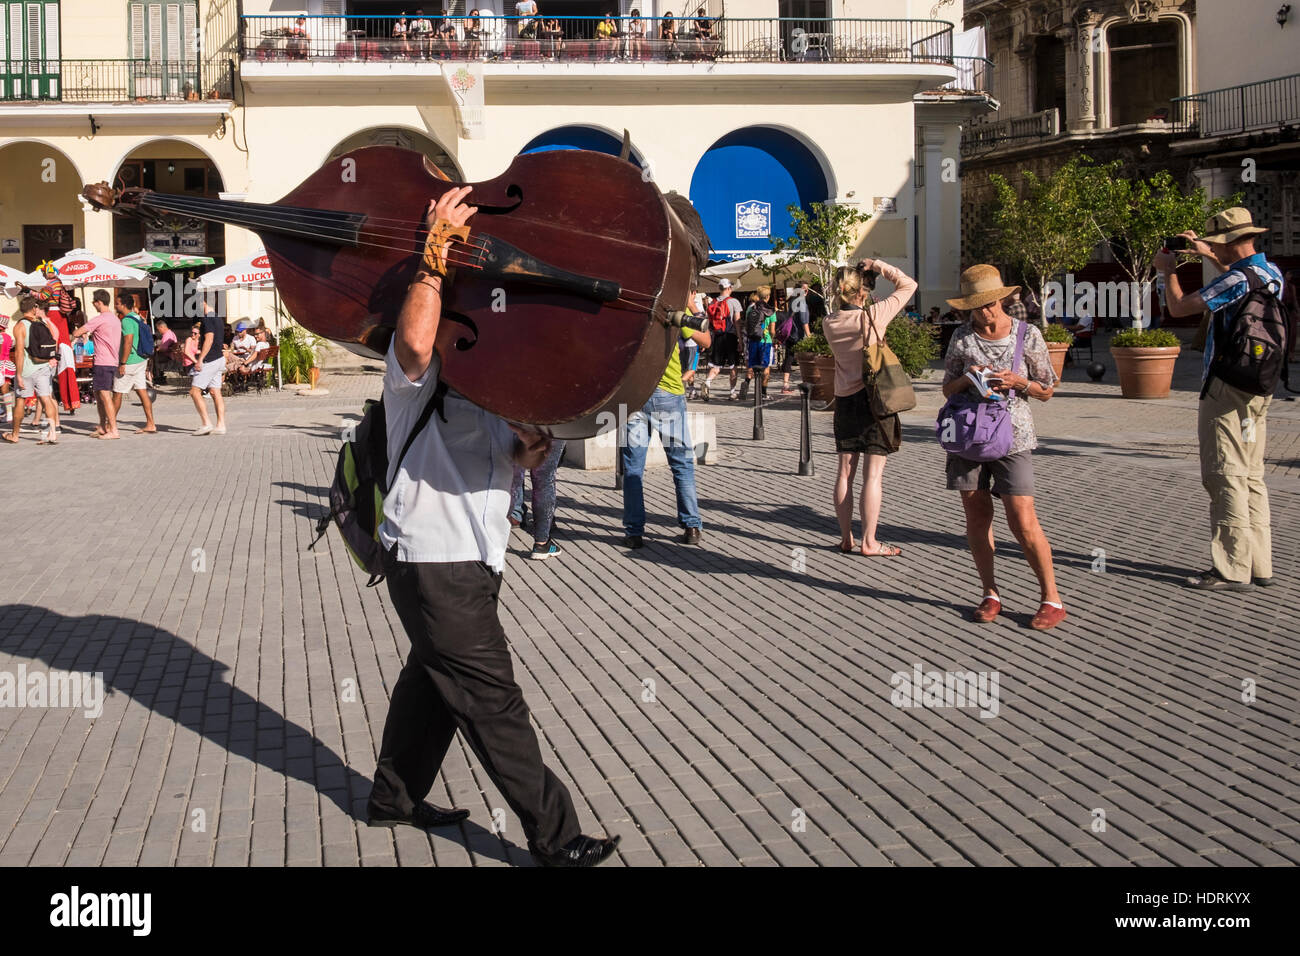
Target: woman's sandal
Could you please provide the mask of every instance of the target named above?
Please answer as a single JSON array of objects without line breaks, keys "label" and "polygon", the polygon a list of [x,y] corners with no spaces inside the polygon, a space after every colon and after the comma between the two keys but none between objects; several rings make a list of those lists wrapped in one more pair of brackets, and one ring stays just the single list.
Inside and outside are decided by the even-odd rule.
[{"label": "woman's sandal", "polygon": [[884,542],[879,542],[877,550],[870,552],[862,552],[863,556],[872,557],[892,557],[902,555],[902,549],[888,544]]}]

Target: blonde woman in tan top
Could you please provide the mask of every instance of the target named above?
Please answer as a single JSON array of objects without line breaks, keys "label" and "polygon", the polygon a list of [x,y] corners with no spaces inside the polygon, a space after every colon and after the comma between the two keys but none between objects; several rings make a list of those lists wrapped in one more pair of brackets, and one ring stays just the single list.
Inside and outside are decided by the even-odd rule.
[{"label": "blonde woman in tan top", "polygon": [[[834,430],[839,461],[834,501],[841,534],[840,551],[847,553],[856,551],[852,533],[853,497],[852,493],[860,455],[866,454],[866,472],[859,500],[863,526],[860,553],[866,556],[892,557],[901,554],[901,549],[876,540],[876,533],[881,507],[885,457],[901,447],[901,425],[896,414],[877,420],[870,411],[869,394],[863,375],[863,354],[868,338],[883,340],[886,328],[917,290],[917,282],[883,261],[866,259],[854,269],[845,270],[838,282],[840,309],[823,320],[823,330],[836,360]],[[869,306],[862,276],[875,271],[894,285],[896,290],[888,297]]]}]

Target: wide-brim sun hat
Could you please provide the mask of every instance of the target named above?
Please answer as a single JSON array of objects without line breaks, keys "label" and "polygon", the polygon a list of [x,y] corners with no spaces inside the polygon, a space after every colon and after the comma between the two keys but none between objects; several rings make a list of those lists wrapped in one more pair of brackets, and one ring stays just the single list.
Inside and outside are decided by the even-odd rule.
[{"label": "wide-brim sun hat", "polygon": [[945,300],[950,307],[961,310],[971,310],[1005,298],[1020,291],[1020,286],[1005,286],[997,267],[985,264],[979,264],[962,271],[959,282],[959,288],[961,295],[957,298]]},{"label": "wide-brim sun hat", "polygon": [[1267,232],[1268,228],[1255,226],[1250,211],[1242,207],[1230,207],[1212,217],[1206,225],[1206,234],[1197,238],[1206,242],[1230,243],[1246,237]]}]

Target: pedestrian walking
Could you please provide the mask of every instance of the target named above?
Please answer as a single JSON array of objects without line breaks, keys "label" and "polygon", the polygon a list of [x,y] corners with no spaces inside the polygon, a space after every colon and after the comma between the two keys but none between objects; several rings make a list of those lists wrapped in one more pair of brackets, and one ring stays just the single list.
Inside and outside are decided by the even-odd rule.
[{"label": "pedestrian walking", "polygon": [[11,424],[13,420],[14,398],[13,383],[16,367],[13,357],[14,340],[8,330],[9,316],[0,313],[0,403],[3,407],[4,423]]},{"label": "pedestrian walking", "polygon": [[122,344],[122,319],[111,304],[112,300],[107,290],[99,289],[92,294],[92,305],[96,312],[77,332],[74,337],[82,341],[89,338],[93,347],[92,370],[92,386],[100,419],[94,432],[95,438],[113,440],[120,438],[116,420],[117,408],[113,392],[114,381],[119,367],[119,351]]},{"label": "pedestrian walking", "polygon": [[1248,297],[1257,292],[1281,311],[1279,300],[1285,293],[1285,282],[1277,265],[1255,250],[1255,237],[1269,230],[1254,225],[1249,210],[1234,206],[1213,217],[1200,237],[1190,230],[1182,234],[1190,241],[1189,252],[1194,252],[1221,274],[1197,292],[1184,293],[1176,273],[1177,258],[1170,252],[1159,252],[1152,263],[1165,280],[1167,305],[1172,316],[1185,317],[1207,311],[1213,314],[1207,328],[1198,414],[1198,433],[1202,483],[1210,499],[1210,569],[1187,578],[1186,585],[1197,589],[1242,591],[1273,584],[1269,496],[1264,477],[1268,414],[1277,380],[1265,381],[1250,370],[1255,355],[1236,354],[1241,346],[1262,355],[1266,347],[1275,349],[1281,370],[1285,370],[1285,331],[1280,342],[1266,340],[1267,328],[1241,339],[1236,334]]},{"label": "pedestrian walking", "polygon": [[1041,332],[1027,322],[1012,319],[1003,308],[1003,301],[1020,287],[1005,287],[997,268],[983,264],[966,269],[960,276],[960,297],[946,301],[954,309],[967,311],[969,321],[954,333],[945,355],[944,398],[950,398],[968,389],[976,389],[980,372],[990,388],[1005,397],[1012,435],[1008,453],[996,460],[981,462],[950,452],[947,457],[947,489],[960,491],[965,516],[967,540],[983,587],[983,596],[972,617],[981,624],[993,621],[1003,608],[994,573],[993,496],[1001,499],[1009,526],[1040,583],[1040,605],[1029,626],[1046,631],[1068,617],[1055,581],[1050,545],[1035,513],[1032,453],[1037,444],[1032,414],[1026,399],[1050,400],[1057,382]]},{"label": "pedestrian walking", "polygon": [[[190,395],[200,416],[201,426],[192,434],[199,436],[213,434],[222,435],[226,434],[225,408],[221,390],[225,361],[223,348],[225,331],[223,321],[213,308],[204,301],[204,314],[201,320],[200,344],[196,351],[197,359],[196,370],[191,382]],[[205,392],[211,395],[216,421],[215,427],[210,422],[204,400]]]},{"label": "pedestrian walking", "polygon": [[511,503],[510,522],[512,526],[522,526],[524,522],[524,479],[527,472],[531,483],[531,494],[534,544],[529,556],[532,560],[543,560],[560,555],[563,551],[552,541],[552,530],[556,505],[556,476],[566,445],[564,441],[553,440],[551,450],[544,461],[537,467],[528,470],[516,464],[511,490]]},{"label": "pedestrian walking", "polygon": [[701,389],[701,398],[707,402],[710,397],[710,389],[719,372],[725,369],[729,374],[732,400],[737,397],[737,364],[740,360],[738,333],[742,312],[741,306],[732,293],[732,282],[724,277],[718,284],[718,294],[708,305],[710,349],[709,373]]},{"label": "pedestrian walking", "polygon": [[[835,393],[834,430],[839,464],[833,499],[841,534],[840,551],[874,557],[893,557],[902,553],[901,548],[882,542],[876,537],[883,496],[883,473],[888,456],[901,448],[901,424],[897,413],[877,418],[871,410],[870,393],[864,374],[864,352],[871,341],[883,342],[887,327],[918,287],[916,281],[882,260],[863,260],[859,268],[845,270],[838,284],[840,309],[823,320],[823,331],[835,357]],[[859,502],[862,524],[861,548],[854,544],[852,529],[855,479],[861,455],[867,456]],[[869,304],[865,272],[882,275],[896,287],[888,298]]]},{"label": "pedestrian walking", "polygon": [[[19,298],[18,309],[21,317],[13,334],[16,371],[14,382],[20,399],[35,398],[37,405],[37,425],[39,429],[39,415],[42,410],[47,420],[47,429],[40,434],[38,445],[56,444],[58,440],[58,409],[53,397],[53,379],[57,362],[57,329],[41,307],[35,296],[28,294]],[[11,444],[19,442],[21,429],[27,409],[26,404],[19,404],[15,410],[12,431],[0,437]]]},{"label": "pedestrian walking", "polygon": [[148,358],[140,353],[140,343],[145,332],[144,321],[136,310],[136,298],[134,293],[120,289],[117,295],[116,311],[121,320],[121,331],[122,339],[116,375],[113,382],[113,401],[115,416],[119,418],[124,397],[134,391],[140,400],[145,416],[145,425],[136,429],[138,434],[152,434],[157,432],[153,411],[153,404],[148,391],[146,377]]},{"label": "pedestrian walking", "polygon": [[[570,792],[543,761],[538,738],[513,671],[509,645],[499,619],[498,600],[509,530],[507,518],[512,467],[539,468],[551,450],[549,439],[537,432],[512,426],[438,383],[441,361],[434,345],[441,317],[443,276],[420,266],[408,290],[385,361],[384,396],[390,461],[400,459],[383,503],[384,520],[377,532],[386,552],[385,569],[390,597],[411,643],[411,653],[393,689],[367,811],[370,826],[411,825],[422,829],[458,823],[470,815],[465,809],[441,809],[425,801],[457,729],[476,754],[489,779],[521,821],[534,860],[548,866],[592,866],[611,856],[619,840],[583,836]],[[472,187],[448,189],[427,212],[429,234],[464,225],[476,210],[463,203]],[[449,241],[426,254],[445,262]],[[428,418],[422,429],[411,437],[420,418]]]}]

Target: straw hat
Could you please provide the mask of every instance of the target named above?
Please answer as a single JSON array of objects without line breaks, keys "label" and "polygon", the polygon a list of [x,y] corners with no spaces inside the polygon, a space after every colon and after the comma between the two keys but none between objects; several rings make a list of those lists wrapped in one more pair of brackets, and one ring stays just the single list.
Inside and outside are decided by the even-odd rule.
[{"label": "straw hat", "polygon": [[946,300],[953,309],[966,310],[978,308],[991,302],[1003,299],[1019,291],[1021,286],[1004,286],[998,268],[985,264],[979,264],[971,267],[962,272],[960,278],[960,298]]},{"label": "straw hat", "polygon": [[1231,243],[1248,236],[1266,233],[1268,228],[1254,226],[1251,213],[1243,207],[1231,207],[1212,217],[1206,225],[1206,233],[1198,238],[1205,242]]}]

